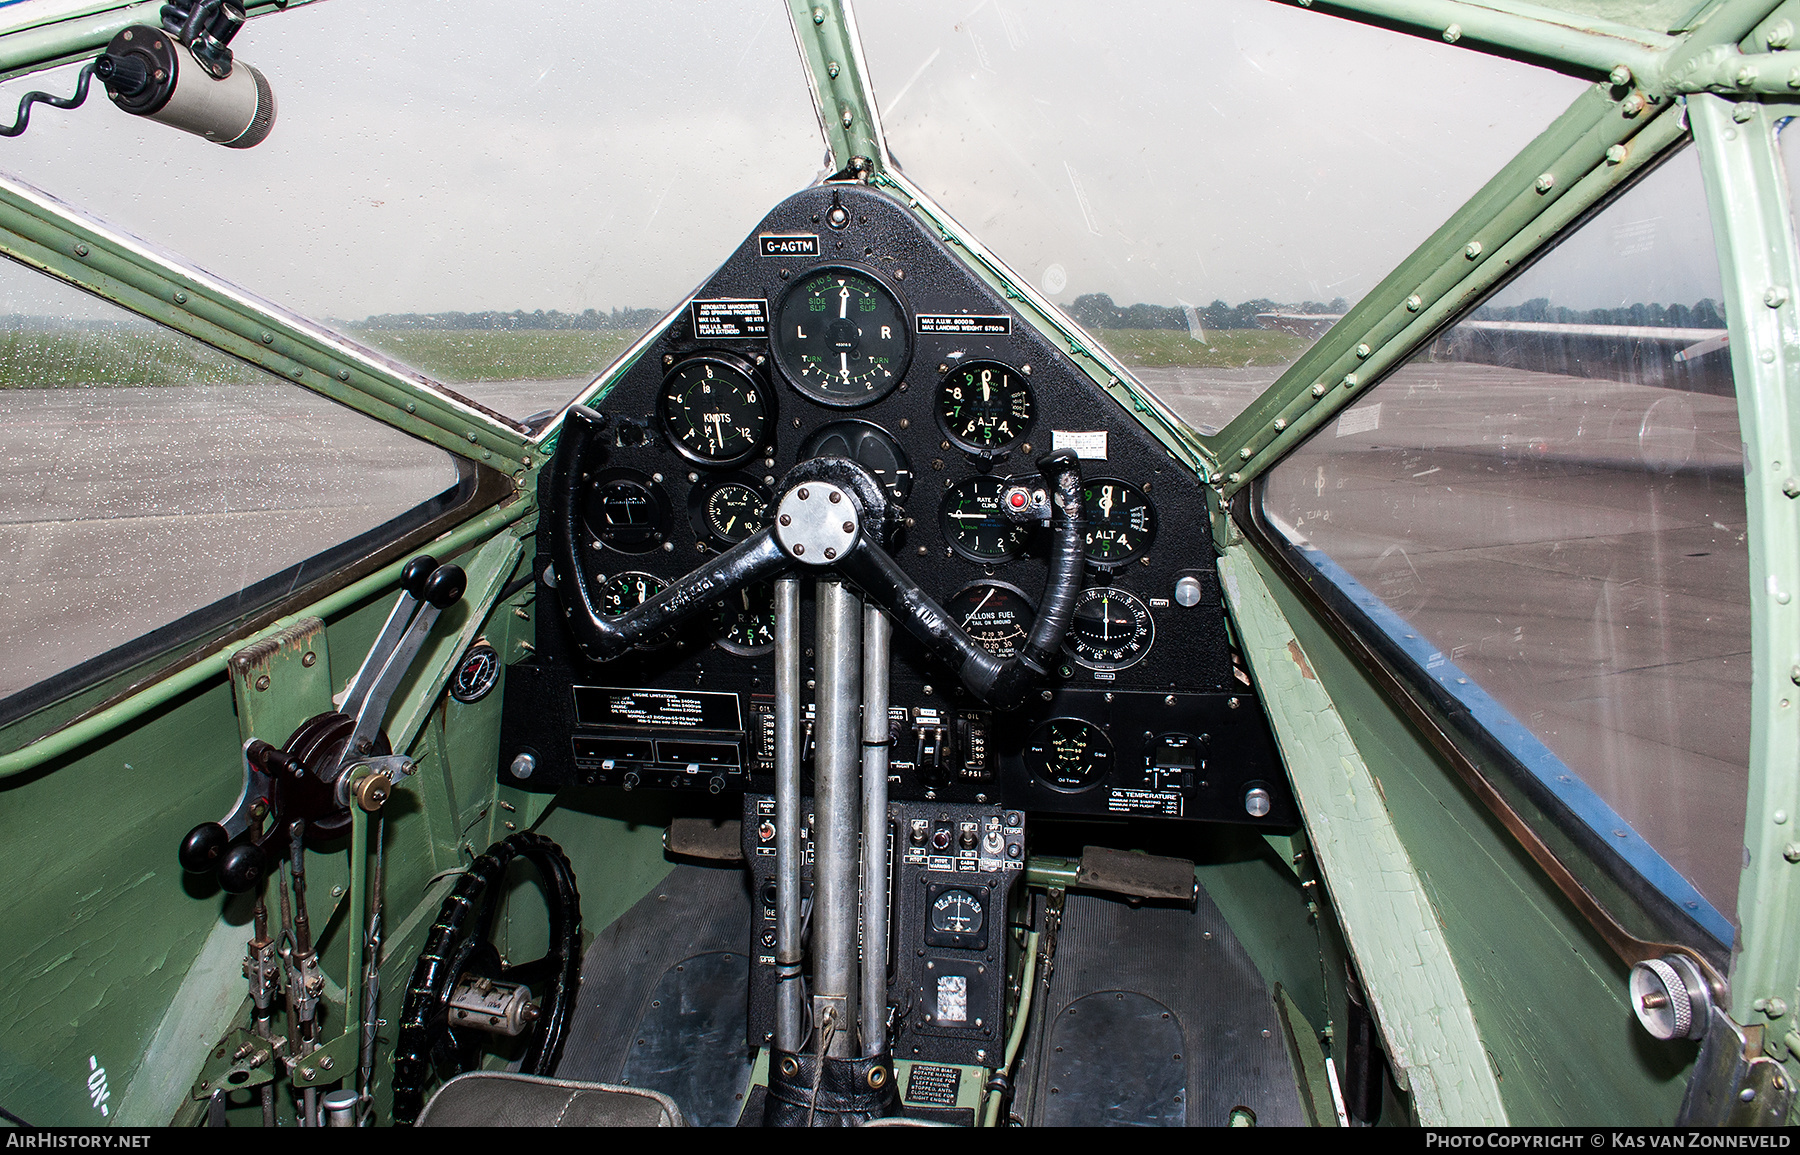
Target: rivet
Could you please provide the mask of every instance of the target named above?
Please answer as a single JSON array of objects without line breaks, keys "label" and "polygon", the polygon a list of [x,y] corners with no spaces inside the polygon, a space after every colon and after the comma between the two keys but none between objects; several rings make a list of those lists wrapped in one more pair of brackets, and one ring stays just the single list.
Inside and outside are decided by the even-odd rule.
[{"label": "rivet", "polygon": [[1764,363],[1772,363],[1775,358],[1774,350],[1768,349],[1763,349],[1760,354],[1760,360]]},{"label": "rivet", "polygon": [[1316,398],[1324,396],[1328,388],[1322,383],[1315,383],[1311,388],[1310,392],[1312,396]]},{"label": "rivet", "polygon": [[1233,472],[1229,474],[1227,479],[1229,484],[1237,484],[1241,479],[1241,474],[1237,472]]},{"label": "rivet", "polygon": [[1407,298],[1405,303],[1408,311],[1415,312],[1419,311],[1422,307],[1422,298],[1417,294],[1412,294]]},{"label": "rivet", "polygon": [[1611,72],[1609,76],[1610,83],[1615,86],[1624,86],[1631,83],[1632,77],[1631,69],[1622,64],[1615,67]]},{"label": "rivet", "polygon": [[1542,174],[1537,178],[1534,186],[1539,194],[1547,193],[1555,187],[1555,177],[1553,173],[1546,172]]},{"label": "rivet", "polygon": [[1788,292],[1785,286],[1775,285],[1766,290],[1763,298],[1766,305],[1771,308],[1778,308],[1788,300]]},{"label": "rivet", "polygon": [[1738,1097],[1742,1102],[1749,1103],[1754,1101],[1756,1097],[1755,1089],[1746,1087],[1739,1093]]},{"label": "rivet", "polygon": [[840,503],[842,498],[839,491],[834,490],[829,495],[830,502],[834,504]]},{"label": "rivet", "polygon": [[793,547],[793,553],[797,556],[802,556],[805,551],[805,547],[803,543],[796,543]]},{"label": "rivet", "polygon": [[1355,354],[1360,358],[1366,358],[1371,355],[1372,349],[1370,345],[1366,343],[1359,343],[1354,350]]},{"label": "rivet", "polygon": [[1239,455],[1242,460],[1249,460],[1254,455],[1254,451],[1250,446],[1245,446],[1239,450]]},{"label": "rivet", "polygon": [[1605,158],[1607,163],[1616,165],[1623,162],[1628,154],[1626,148],[1620,144],[1615,144],[1606,149]]},{"label": "rivet", "polygon": [[1788,820],[1788,813],[1783,809],[1777,809],[1772,813],[1771,817],[1774,823],[1778,825],[1785,825]]},{"label": "rivet", "polygon": [[1464,253],[1465,257],[1472,260],[1478,258],[1482,251],[1482,244],[1478,241],[1472,241],[1464,248]]},{"label": "rivet", "polygon": [[186,293],[178,290],[174,295],[173,299],[176,304],[185,304],[188,298]]},{"label": "rivet", "polygon": [[1791,842],[1786,844],[1783,850],[1783,855],[1786,860],[1791,863],[1800,863],[1800,843]]},{"label": "rivet", "polygon": [[1353,372],[1345,375],[1342,384],[1347,388],[1355,388],[1359,383],[1359,378],[1357,374]]},{"label": "rivet", "polygon": [[1462,30],[1459,24],[1453,23],[1444,29],[1442,36],[1447,43],[1453,44],[1459,41],[1462,35]]},{"label": "rivet", "polygon": [[84,258],[88,256],[90,251],[88,245],[77,243],[73,250],[76,256]]}]

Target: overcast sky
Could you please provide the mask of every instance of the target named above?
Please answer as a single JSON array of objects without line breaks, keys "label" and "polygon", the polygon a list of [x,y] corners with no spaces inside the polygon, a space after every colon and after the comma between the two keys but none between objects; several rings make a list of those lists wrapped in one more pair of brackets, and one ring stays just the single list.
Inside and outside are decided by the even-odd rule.
[{"label": "overcast sky", "polygon": [[[101,98],[72,113],[39,107],[25,137],[0,141],[0,167],[299,312],[344,319],[392,311],[670,307],[721,261],[772,204],[820,175],[824,150],[782,4],[704,0],[632,6],[545,0],[511,28],[492,5],[459,0],[330,0],[252,22],[235,47],[269,76],[279,98],[279,121],[266,144],[232,151],[120,113]],[[1580,81],[1261,0],[1114,4],[866,1],[856,9],[894,152],[909,173],[1023,274],[1061,301],[1099,290],[1122,302],[1357,299],[1579,94]],[[70,70],[9,85],[68,89]]]}]

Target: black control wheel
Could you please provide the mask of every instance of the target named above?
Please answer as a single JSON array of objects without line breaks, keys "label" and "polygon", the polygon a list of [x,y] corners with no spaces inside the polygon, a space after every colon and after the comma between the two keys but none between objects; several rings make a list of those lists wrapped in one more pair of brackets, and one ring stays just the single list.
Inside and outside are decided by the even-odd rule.
[{"label": "black control wheel", "polygon": [[607,417],[577,404],[566,415],[552,467],[540,477],[540,496],[545,512],[541,525],[565,619],[578,648],[590,661],[607,662],[739,591],[799,570],[836,571],[891,616],[893,623],[949,666],[977,699],[1002,710],[1017,707],[1033,684],[1057,664],[1081,584],[1086,523],[1079,461],[1071,451],[1056,451],[1037,460],[1044,488],[1039,496],[1019,483],[1006,489],[1003,515],[1022,526],[1047,516],[1051,546],[1046,584],[1034,622],[1014,656],[1000,659],[977,642],[897,564],[889,552],[905,515],[890,493],[861,463],[843,457],[815,457],[798,463],[777,487],[768,525],[622,613],[599,602],[582,544],[579,491],[605,464]]},{"label": "black control wheel", "polygon": [[[576,881],[570,862],[553,840],[523,831],[493,845],[467,869],[444,902],[419,957],[406,990],[394,1067],[393,1096],[395,1123],[410,1126],[423,1109],[426,1089],[436,1081],[475,1068],[482,1048],[483,1031],[451,1025],[451,996],[466,977],[528,986],[537,1010],[528,1031],[518,1069],[527,1074],[551,1076],[558,1064],[578,992],[581,957],[581,915]],[[491,937],[505,893],[508,868],[517,859],[536,867],[549,917],[549,946],[542,958],[518,964],[503,961]]]}]

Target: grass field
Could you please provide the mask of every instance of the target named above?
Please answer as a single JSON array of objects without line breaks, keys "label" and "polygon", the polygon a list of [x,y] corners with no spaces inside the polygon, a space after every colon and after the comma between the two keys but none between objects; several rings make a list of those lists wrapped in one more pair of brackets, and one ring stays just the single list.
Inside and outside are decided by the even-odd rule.
[{"label": "grass field", "polygon": [[[243,382],[250,371],[234,360],[179,335],[147,324],[74,328],[19,328],[0,332],[0,388],[40,388],[112,385],[219,384]],[[636,333],[581,330],[348,330],[346,335],[447,383],[568,378],[596,374],[636,338]],[[1224,368],[1287,364],[1309,343],[1284,332],[1258,330],[1225,330],[1208,334],[1208,344],[1197,343],[1183,330],[1100,330],[1098,338],[1128,365],[1136,367],[1201,367]]]},{"label": "grass field", "polygon": [[1292,361],[1312,343],[1308,340],[1282,331],[1229,329],[1208,332],[1206,344],[1195,340],[1184,330],[1154,329],[1101,329],[1095,334],[1106,347],[1130,367],[1181,367],[1228,368],[1285,365]]}]

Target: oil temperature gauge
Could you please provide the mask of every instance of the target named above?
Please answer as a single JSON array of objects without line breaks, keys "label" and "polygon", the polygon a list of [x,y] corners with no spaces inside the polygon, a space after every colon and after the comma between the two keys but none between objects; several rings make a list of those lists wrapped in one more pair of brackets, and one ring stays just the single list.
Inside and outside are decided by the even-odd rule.
[{"label": "oil temperature gauge", "polygon": [[1113,745],[1101,728],[1085,720],[1070,718],[1057,718],[1044,722],[1033,731],[1023,753],[1025,765],[1035,780],[1058,791],[1077,792],[1092,788],[1106,779],[1113,765]]}]

